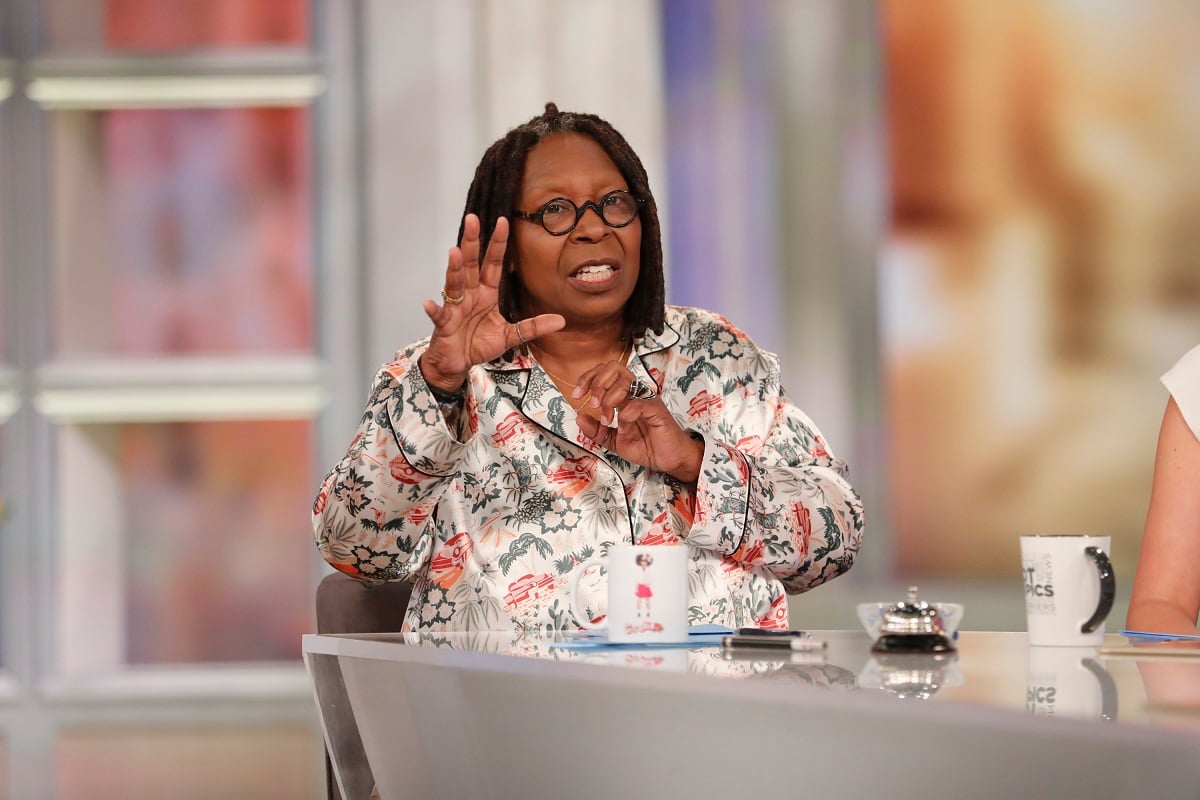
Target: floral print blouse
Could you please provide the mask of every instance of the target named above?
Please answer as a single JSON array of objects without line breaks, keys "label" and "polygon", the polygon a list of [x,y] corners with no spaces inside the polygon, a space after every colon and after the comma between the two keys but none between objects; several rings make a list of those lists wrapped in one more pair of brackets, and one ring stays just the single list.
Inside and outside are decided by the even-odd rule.
[{"label": "floral print blouse", "polygon": [[668,306],[664,334],[649,332],[635,342],[628,366],[637,378],[656,387],[679,425],[704,441],[704,455],[698,482],[692,486],[596,447],[578,430],[573,409],[525,347],[471,369],[465,408],[451,429],[416,365],[428,339],[404,349],[375,376],[365,413],[346,455],[325,477],[312,511],[319,551],[334,568],[366,582],[409,580],[414,584],[405,630],[577,630],[566,589],[574,568],[617,542],[689,548],[689,622],[776,628],[788,626],[787,593],[803,592],[849,570],[859,548],[863,526],[862,502],[814,424],[784,395],[777,360],[720,316],[700,309]]}]

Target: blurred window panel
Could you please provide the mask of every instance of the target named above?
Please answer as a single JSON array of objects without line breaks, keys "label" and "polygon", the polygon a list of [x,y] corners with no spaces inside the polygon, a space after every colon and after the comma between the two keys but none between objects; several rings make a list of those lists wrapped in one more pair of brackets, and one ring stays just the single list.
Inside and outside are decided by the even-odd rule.
[{"label": "blurred window panel", "polygon": [[[0,408],[0,535],[9,538],[8,529],[8,519],[12,512],[10,507],[11,499],[11,493],[8,483],[9,477],[6,469],[7,461],[5,457],[6,447],[5,439],[6,427],[3,423],[5,418],[4,408]],[[9,667],[6,649],[2,645],[4,639],[2,626],[0,629],[0,668]],[[4,786],[3,775],[3,752],[0,748],[0,786]],[[0,384],[0,407],[5,403],[6,389]],[[0,581],[5,580],[5,573],[0,572]],[[4,617],[0,616],[0,626]]]},{"label": "blurred window panel", "polygon": [[[8,350],[8,345],[6,333],[7,321],[7,295],[4,264],[4,260],[0,256],[0,364],[12,360]],[[3,244],[0,240],[0,255],[3,251]]]},{"label": "blurred window panel", "polygon": [[65,111],[54,114],[52,144],[54,231],[54,347],[58,356],[300,353],[312,351],[314,340],[309,112],[301,108],[122,110],[102,112]]},{"label": "blurred window panel", "polygon": [[298,660],[301,634],[313,629],[310,581],[313,551],[309,546],[313,433],[308,421],[236,421],[187,423],[62,426],[57,435],[59,482],[57,603],[63,617],[58,632],[58,666],[65,673],[111,670],[127,665]]},{"label": "blurred window panel", "polygon": [[[10,293],[6,285],[7,279],[4,254],[5,246],[5,225],[0,223],[0,365],[12,359],[12,355],[8,351],[8,339],[6,331],[8,317],[7,302]],[[2,105],[0,105],[0,153],[7,152],[5,131],[6,127]],[[4,208],[3,197],[0,197],[0,208]],[[4,163],[0,160],[0,169],[4,168]],[[0,92],[6,92],[5,87],[0,87]],[[0,16],[0,24],[3,24],[3,16]],[[0,31],[0,41],[4,38]],[[0,421],[4,418],[0,412]],[[0,80],[7,80],[1,76]],[[4,182],[0,182],[1,188]],[[0,386],[0,392],[4,387]]]},{"label": "blurred window panel", "polygon": [[102,48],[156,52],[174,52],[198,49],[307,44],[310,37],[309,0],[84,0],[44,0],[46,38],[57,48]]},{"label": "blurred window panel", "polygon": [[210,798],[300,798],[313,796],[311,770],[295,766],[311,764],[321,758],[321,745],[311,725],[277,725],[266,727],[207,727],[187,729],[165,728],[90,727],[63,731],[57,742],[55,762],[56,799],[93,798],[205,797]]}]

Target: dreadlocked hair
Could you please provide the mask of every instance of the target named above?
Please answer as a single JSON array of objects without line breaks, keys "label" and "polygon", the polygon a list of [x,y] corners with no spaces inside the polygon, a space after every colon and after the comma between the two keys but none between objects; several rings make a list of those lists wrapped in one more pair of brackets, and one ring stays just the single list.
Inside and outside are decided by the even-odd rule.
[{"label": "dreadlocked hair", "polygon": [[[642,227],[639,278],[624,311],[626,333],[633,337],[642,336],[648,329],[661,334],[665,325],[665,292],[660,223],[644,165],[622,135],[607,121],[595,115],[561,111],[550,101],[542,114],[512,129],[488,148],[478,166],[468,192],[463,217],[473,212],[480,220],[482,242],[489,242],[499,217],[512,219],[521,190],[528,153],[542,140],[563,133],[582,134],[596,141],[613,161],[627,183],[632,196],[645,201],[638,212]],[[511,268],[515,250],[510,247],[507,252],[499,286],[499,310],[508,321],[515,322],[521,318],[519,281]],[[460,223],[459,242],[464,234]],[[481,248],[481,264],[485,248]]]}]

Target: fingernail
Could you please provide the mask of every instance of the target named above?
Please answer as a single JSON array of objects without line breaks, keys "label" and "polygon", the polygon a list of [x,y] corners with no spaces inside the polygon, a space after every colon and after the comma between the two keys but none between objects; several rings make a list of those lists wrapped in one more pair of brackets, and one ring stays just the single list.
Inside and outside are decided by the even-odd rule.
[{"label": "fingernail", "polygon": [[601,404],[600,399],[593,396],[590,402],[593,407],[599,408]]},{"label": "fingernail", "polygon": [[572,398],[577,399],[582,396],[583,392],[582,387],[576,387],[572,392]]}]

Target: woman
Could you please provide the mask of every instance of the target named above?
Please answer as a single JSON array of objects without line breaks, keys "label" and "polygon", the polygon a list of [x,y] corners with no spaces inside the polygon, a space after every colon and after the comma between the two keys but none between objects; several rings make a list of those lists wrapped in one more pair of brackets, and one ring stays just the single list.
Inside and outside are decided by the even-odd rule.
[{"label": "woman", "polygon": [[545,113],[512,130],[486,151],[469,189],[458,247],[450,249],[441,304],[425,301],[433,335],[398,353],[376,376],[365,415],[346,455],[329,473],[315,501],[314,526],[320,551],[335,568],[366,581],[412,580],[415,588],[406,619],[407,629],[574,629],[565,588],[575,565],[619,542],[690,547],[690,620],[736,626],[787,627],[787,592],[802,592],[849,570],[859,546],[863,522],[862,503],[816,428],[784,395],[776,360],[715,313],[665,305],[660,226],[643,165],[619,133],[597,116],[563,112],[548,103]]},{"label": "woman", "polygon": [[1127,627],[1132,630],[1196,635],[1200,603],[1200,345],[1183,357],[1162,379],[1170,393],[1159,436],[1151,497],[1127,619]]}]

